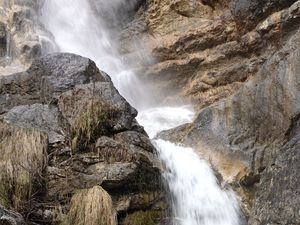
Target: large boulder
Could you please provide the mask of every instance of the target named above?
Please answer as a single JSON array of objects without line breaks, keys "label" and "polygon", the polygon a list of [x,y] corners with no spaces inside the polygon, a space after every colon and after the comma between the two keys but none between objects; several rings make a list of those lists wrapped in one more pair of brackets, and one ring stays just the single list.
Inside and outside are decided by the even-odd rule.
[{"label": "large boulder", "polygon": [[[48,158],[48,164],[38,163],[42,168],[36,168],[34,159],[39,160],[36,155],[31,161],[31,155],[38,150],[38,146],[24,145],[20,156],[27,158],[26,168],[46,178],[40,183],[47,186],[38,188],[42,191],[32,206],[33,210],[28,219],[33,221],[61,222],[66,215],[70,216],[77,206],[69,212],[72,196],[84,189],[92,189],[100,185],[112,195],[116,207],[120,209],[119,199],[127,198],[129,202],[136,202],[132,196],[137,196],[141,193],[153,192],[159,190],[159,167],[155,154],[155,150],[143,128],[136,121],[137,112],[117,91],[107,74],[101,72],[91,60],[72,54],[63,53],[48,55],[35,60],[27,71],[20,73],[0,77],[0,117],[5,125],[25,132],[23,136],[13,133],[0,139],[0,148],[8,144],[9,148],[3,148],[6,163],[2,163],[3,171],[10,170],[9,157],[13,158],[7,151],[18,156],[17,147],[20,141],[28,142],[32,140],[31,136],[24,141],[28,131],[44,135],[45,139],[33,139],[37,145],[39,140],[45,142],[42,156]],[[144,203],[131,203],[139,206],[133,210],[150,209],[157,202],[162,200],[162,195],[156,195],[151,201]],[[134,208],[129,206],[121,208],[123,213]],[[31,199],[32,189],[26,193],[26,199]],[[5,200],[11,201],[11,195],[5,195]],[[17,157],[17,164],[25,159]],[[13,135],[17,138],[16,142],[12,141]],[[16,204],[12,204],[15,209],[19,210]],[[39,201],[48,202],[40,205]],[[1,190],[8,190],[4,186]]]},{"label": "large boulder", "polygon": [[3,225],[25,225],[24,219],[23,219],[21,215],[17,213],[6,209],[2,206],[0,204],[0,224]]}]

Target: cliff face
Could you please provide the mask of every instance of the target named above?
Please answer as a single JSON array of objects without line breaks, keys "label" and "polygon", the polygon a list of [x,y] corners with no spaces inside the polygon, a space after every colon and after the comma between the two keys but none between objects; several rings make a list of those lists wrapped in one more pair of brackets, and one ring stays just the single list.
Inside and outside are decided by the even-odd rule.
[{"label": "cliff face", "polygon": [[129,40],[141,38],[154,59],[147,67],[140,66],[139,70],[143,71],[145,80],[153,82],[159,90],[168,90],[168,101],[176,100],[180,96],[190,100],[198,110],[199,114],[194,122],[163,133],[159,136],[196,147],[201,155],[211,161],[213,166],[222,176],[224,181],[232,184],[245,204],[244,210],[248,218],[248,224],[299,224],[299,166],[300,154],[298,150],[299,140],[299,109],[300,98],[299,79],[300,1],[257,1],[253,0],[239,1],[179,1],[148,1],[142,12],[124,32],[121,38],[127,46],[123,48],[124,53],[130,54],[131,49],[128,45]]},{"label": "cliff face", "polygon": [[[112,18],[100,10],[111,5],[102,6],[100,1],[93,1],[95,13],[107,17],[107,23],[114,31],[113,38],[120,37],[120,51],[128,62],[156,93],[162,93],[166,101],[173,103],[182,98],[193,103],[198,113],[194,122],[160,134],[163,138],[195,147],[204,158],[209,160],[223,182],[231,185],[240,196],[248,224],[254,225],[273,224],[299,225],[300,147],[300,1],[292,0],[139,0],[131,1],[119,0],[115,11],[127,15],[120,19]],[[155,150],[144,131],[135,121],[136,112],[117,91],[107,75],[99,70],[91,60],[70,54],[58,54],[43,56],[45,52],[55,48],[48,39],[54,38],[39,23],[37,18],[42,1],[24,0],[14,1],[0,0],[0,155],[0,204],[19,212],[30,222],[42,224],[82,224],[82,220],[92,223],[122,224],[129,225],[148,222],[152,225],[156,223],[166,208],[158,180],[159,172],[154,154]],[[25,224],[22,216],[0,206],[0,224]],[[144,60],[135,60],[138,46],[138,54],[147,54]],[[90,207],[94,209],[90,214],[81,213]],[[104,211],[108,215],[104,218],[96,217]]]}]

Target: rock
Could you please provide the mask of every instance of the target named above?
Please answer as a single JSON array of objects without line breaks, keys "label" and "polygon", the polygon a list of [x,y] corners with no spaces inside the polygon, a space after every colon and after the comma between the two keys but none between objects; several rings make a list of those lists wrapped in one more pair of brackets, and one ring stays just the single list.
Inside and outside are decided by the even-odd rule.
[{"label": "rock", "polygon": [[[298,29],[286,39],[281,49],[267,59],[260,68],[256,75],[250,79],[233,95],[227,98],[201,110],[198,116],[193,123],[174,130],[181,133],[172,138],[173,131],[163,133],[173,139],[179,136],[184,143],[193,146],[209,158],[213,165],[228,182],[235,183],[255,192],[252,196],[253,206],[251,210],[249,224],[295,224],[299,223],[297,208],[297,202],[291,199],[297,199],[298,191],[299,176],[293,171],[299,171],[299,152],[295,151],[299,141],[298,129],[300,93],[299,86],[299,73],[300,51],[298,47],[300,43],[300,30]],[[228,176],[228,168],[221,166],[227,163],[233,165],[234,172],[238,172],[232,181]],[[296,2],[292,7],[284,11],[285,16],[291,14],[300,2]],[[280,190],[285,194],[279,200],[273,193]]]},{"label": "rock", "polygon": [[264,19],[268,16],[275,11],[278,11],[291,5],[298,0],[262,0],[264,1],[256,0],[235,0],[233,4],[233,7],[232,12],[235,19],[240,25],[240,27],[244,27],[243,29],[253,28],[260,20]]},{"label": "rock", "polygon": [[137,225],[141,224],[148,225],[154,225],[158,223],[162,216],[161,212],[157,211],[150,210],[148,211],[138,211],[131,214],[127,215],[122,223],[122,224],[127,225]]},{"label": "rock", "polygon": [[[75,130],[85,129],[84,125],[92,126],[92,124],[88,125],[85,117],[90,117],[93,124],[97,124],[100,126],[106,126],[107,131],[103,130],[102,134],[112,133],[131,129],[133,121],[137,114],[136,110],[130,106],[128,102],[122,97],[111,83],[107,82],[98,83],[86,85],[81,85],[75,86],[73,90],[65,93],[60,96],[58,103],[60,110],[65,118],[68,120]],[[95,126],[91,132],[91,136],[93,136],[93,132],[96,132],[100,128]]]},{"label": "rock", "polygon": [[57,54],[44,56],[34,61],[29,69],[25,72],[15,74],[1,77],[0,84],[0,114],[5,112],[18,105],[22,105],[38,103],[43,103],[47,104],[57,100],[60,94],[69,90],[76,86],[78,84],[83,84],[100,81],[106,81],[106,75],[102,76],[95,63],[88,59],[71,54],[65,53],[63,54]]},{"label": "rock", "polygon": [[62,125],[64,121],[60,113],[56,107],[47,105],[38,104],[29,105],[17,106],[13,108],[3,116],[4,121],[23,127],[28,128],[35,128],[45,132],[48,134],[49,142],[50,144],[59,143],[64,143],[66,135]]},{"label": "rock", "polygon": [[2,22],[0,22],[0,57],[4,57],[6,55],[7,47],[6,49],[7,45],[7,33],[5,24]]},{"label": "rock", "polygon": [[0,204],[0,224],[3,225],[25,225],[25,223],[21,215],[17,213],[6,209],[2,206]]},{"label": "rock", "polygon": [[[33,138],[35,142],[19,147],[30,164],[25,166],[36,173],[44,176],[46,183],[39,183],[37,201],[32,203],[30,215],[27,220],[61,223],[70,206],[72,196],[81,190],[90,189],[100,185],[104,188],[115,198],[129,195],[136,196],[141,192],[152,192],[159,188],[159,170],[154,148],[144,130],[135,119],[137,112],[119,93],[113,85],[108,75],[100,71],[92,60],[71,54],[64,53],[44,56],[35,60],[27,71],[20,73],[0,77],[0,118],[6,126],[11,127],[17,126],[26,135],[21,137],[18,133],[13,135],[25,144]],[[40,149],[40,142],[45,143],[43,157],[47,157],[48,161],[38,162],[41,167],[37,167],[30,154]],[[148,209],[161,200],[157,198],[142,204],[139,208],[137,202],[134,210],[138,210],[142,207]],[[6,149],[15,152],[12,140],[5,136],[2,141],[4,146],[8,140],[13,149],[6,148],[4,161],[9,162],[6,158]],[[5,193],[5,198],[10,204],[11,196]],[[10,169],[8,163],[3,163],[4,169]],[[11,206],[20,211],[19,205],[15,204]],[[26,193],[26,200],[30,200],[32,196]],[[33,137],[28,136],[27,132],[33,132]],[[0,192],[6,188],[0,186]],[[27,217],[26,209],[23,214]],[[43,135],[37,140],[38,135]],[[41,200],[44,204],[39,204]],[[0,199],[2,203],[2,195]]]}]

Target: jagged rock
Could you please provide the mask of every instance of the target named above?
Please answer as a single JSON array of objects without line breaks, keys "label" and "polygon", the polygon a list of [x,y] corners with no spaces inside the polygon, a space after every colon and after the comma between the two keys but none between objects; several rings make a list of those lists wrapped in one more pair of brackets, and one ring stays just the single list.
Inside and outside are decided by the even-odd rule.
[{"label": "jagged rock", "polygon": [[[33,204],[34,209],[29,219],[35,221],[61,222],[64,214],[68,211],[71,198],[78,190],[92,188],[100,184],[114,196],[135,195],[143,191],[152,191],[158,188],[159,170],[154,148],[145,132],[135,119],[137,112],[119,93],[113,85],[108,75],[100,71],[92,60],[71,54],[64,53],[45,56],[35,60],[26,72],[0,77],[0,109],[1,119],[13,126],[19,126],[26,130],[38,130],[47,133],[49,138],[48,157],[48,165],[42,165],[46,170],[44,175],[47,179],[47,191],[40,194],[46,204],[41,205],[37,202]],[[150,201],[148,207],[149,209],[154,203]],[[4,141],[9,140],[5,136]],[[40,172],[37,168],[35,172]],[[145,203],[142,207],[147,207]]]},{"label": "jagged rock", "polygon": [[278,11],[289,6],[298,0],[235,0],[233,4],[232,12],[234,16],[236,21],[240,24],[240,28],[243,29],[247,29],[252,27],[256,25],[260,20],[264,19],[269,15],[274,12]]},{"label": "jagged rock", "polygon": [[17,213],[6,209],[2,206],[0,204],[0,224],[3,225],[25,225],[25,223],[21,215]]},{"label": "jagged rock", "polygon": [[64,54],[55,54],[42,57],[34,61],[29,69],[25,72],[15,74],[1,77],[0,84],[0,114],[5,112],[18,105],[22,105],[38,103],[43,103],[47,104],[57,100],[57,99],[62,93],[67,91],[79,84],[85,84],[100,81],[105,81],[107,78],[103,76],[96,66],[95,63],[88,59],[71,54],[66,53]]},{"label": "jagged rock", "polygon": [[[101,119],[101,115],[102,113],[102,120],[106,120],[107,125],[107,129],[111,132],[116,132],[124,130],[128,130],[132,128],[133,121],[137,114],[137,111],[132,107],[129,104],[119,93],[115,88],[112,83],[108,82],[100,82],[92,84],[75,86],[73,90],[65,93],[60,96],[58,103],[60,110],[64,116],[76,129],[80,128],[75,126],[78,119],[84,119],[82,114],[90,110],[92,115],[92,111],[97,114],[97,119]],[[101,121],[98,121],[99,126],[101,125]],[[98,122],[94,121],[96,123]]]},{"label": "jagged rock", "polygon": [[47,105],[37,104],[32,105],[27,105],[17,106],[13,108],[7,113],[3,117],[4,121],[23,127],[28,128],[35,128],[45,132],[48,134],[49,142],[51,144],[57,143],[59,142],[64,143],[66,134],[62,125],[64,121],[60,113],[56,107]]},{"label": "jagged rock", "polygon": [[[175,138],[179,136],[181,141],[193,146],[209,158],[216,169],[226,178],[226,169],[221,164],[231,162],[228,158],[234,161],[231,164],[238,173],[234,181],[248,189],[255,190],[254,204],[250,213],[249,224],[263,224],[267,223],[282,224],[299,224],[297,213],[297,201],[298,191],[299,176],[293,171],[299,171],[299,151],[295,151],[298,145],[299,137],[297,130],[300,110],[299,106],[300,98],[299,81],[300,45],[300,30],[298,29],[284,43],[283,47],[265,61],[255,76],[247,81],[240,90],[230,97],[202,110],[193,123],[169,132],[165,132],[161,135],[172,137],[173,133],[182,132],[176,134]],[[284,10],[284,15],[288,15],[292,12],[298,12],[298,1],[290,9]],[[286,195],[279,199],[270,192],[270,188],[275,192],[282,190]]]}]

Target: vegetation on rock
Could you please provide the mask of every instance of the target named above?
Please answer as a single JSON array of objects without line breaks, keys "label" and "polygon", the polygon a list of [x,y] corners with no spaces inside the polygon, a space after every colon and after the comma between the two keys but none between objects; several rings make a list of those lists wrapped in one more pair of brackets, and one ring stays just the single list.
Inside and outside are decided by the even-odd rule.
[{"label": "vegetation on rock", "polygon": [[117,223],[116,213],[113,207],[113,204],[110,196],[104,189],[99,186],[96,186],[90,189],[85,189],[77,191],[72,198],[70,211],[64,220],[61,225],[116,225]]},{"label": "vegetation on rock", "polygon": [[48,141],[46,135],[33,129],[27,129],[19,128],[3,122],[0,122],[0,199],[0,203],[8,207],[12,207],[18,210],[23,210],[27,202],[30,200],[37,190],[41,177],[47,161],[46,156]]}]

